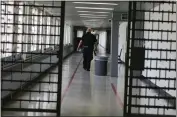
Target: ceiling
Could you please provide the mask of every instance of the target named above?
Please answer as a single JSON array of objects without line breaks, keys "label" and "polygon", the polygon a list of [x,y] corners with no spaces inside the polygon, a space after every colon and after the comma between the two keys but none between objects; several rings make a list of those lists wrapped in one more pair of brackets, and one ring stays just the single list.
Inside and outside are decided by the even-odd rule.
[{"label": "ceiling", "polygon": [[[65,19],[66,23],[75,26],[84,26],[94,28],[107,28],[111,27],[111,25],[109,21],[109,19],[111,19],[112,12],[128,12],[128,5],[129,1],[123,1],[125,2],[119,1],[113,1],[109,2],[105,1],[101,2],[99,1],[95,2],[87,2],[79,1],[81,2],[70,1],[66,1],[65,12]],[[52,6],[53,5],[58,6],[62,5],[60,1],[46,2],[39,2],[38,0],[38,3]],[[48,8],[47,10],[51,13],[59,16],[61,11],[60,10],[62,9],[56,8],[58,9],[52,8]],[[153,8],[153,4],[144,4],[143,8],[145,9],[149,9]],[[79,9],[75,7],[93,7],[98,9]],[[110,8],[113,10],[105,10],[105,8]],[[99,10],[102,8],[104,8],[104,10]],[[88,16],[89,13],[92,16]],[[82,13],[82,17],[80,16]],[[78,12],[81,11],[83,12]],[[92,21],[87,21],[90,20]],[[92,17],[94,18],[91,18]]]},{"label": "ceiling", "polygon": [[[66,1],[65,14],[65,18],[67,22],[68,23],[75,26],[83,26],[95,28],[106,28],[110,27],[110,23],[109,20],[113,11],[122,12],[127,12],[128,10],[128,2],[114,2],[116,1],[108,2],[89,2],[90,4],[84,4],[88,2],[81,3],[76,2],[76,3],[72,1],[68,1],[67,3]],[[110,8],[114,10],[93,9],[78,9],[74,7],[86,7],[103,8]],[[80,17],[79,13],[83,15]],[[92,15],[88,17],[88,14]],[[82,11],[83,12],[78,12],[78,11]],[[109,4],[104,4],[107,3]],[[90,20],[92,21],[87,21]],[[112,5],[113,4],[115,5]]]}]

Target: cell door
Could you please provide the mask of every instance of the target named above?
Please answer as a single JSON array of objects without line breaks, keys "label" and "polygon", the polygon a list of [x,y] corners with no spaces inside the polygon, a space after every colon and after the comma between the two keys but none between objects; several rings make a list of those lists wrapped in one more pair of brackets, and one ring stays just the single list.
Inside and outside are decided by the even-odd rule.
[{"label": "cell door", "polygon": [[176,2],[172,1],[141,1],[133,2],[129,2],[129,9],[128,30],[127,53],[126,61],[125,78],[125,88],[124,111],[124,116],[127,117],[176,117]]},{"label": "cell door", "polygon": [[[37,1],[1,1],[1,44],[3,48],[1,48],[1,89],[2,115],[15,116],[44,116],[49,115],[60,116],[61,92],[62,72],[63,46],[64,24],[65,2],[57,1]],[[31,115],[32,112],[36,114]]]}]

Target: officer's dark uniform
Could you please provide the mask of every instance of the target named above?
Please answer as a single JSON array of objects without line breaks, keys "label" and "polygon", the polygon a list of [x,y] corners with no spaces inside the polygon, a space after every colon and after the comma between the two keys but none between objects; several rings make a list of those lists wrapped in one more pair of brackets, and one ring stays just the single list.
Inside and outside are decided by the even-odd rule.
[{"label": "officer's dark uniform", "polygon": [[97,41],[95,36],[89,32],[88,31],[85,35],[84,34],[82,38],[83,48],[83,57],[84,59],[83,64],[83,68],[89,71],[90,69],[91,60],[93,59],[93,53],[94,47],[94,43]]}]

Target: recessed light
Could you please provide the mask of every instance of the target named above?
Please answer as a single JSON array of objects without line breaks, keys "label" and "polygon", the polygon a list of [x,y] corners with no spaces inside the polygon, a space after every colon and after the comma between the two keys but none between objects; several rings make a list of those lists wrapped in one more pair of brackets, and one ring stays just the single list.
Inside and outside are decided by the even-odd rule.
[{"label": "recessed light", "polygon": [[106,17],[97,17],[85,16],[81,16],[79,17],[88,18],[108,18]]},{"label": "recessed light", "polygon": [[100,12],[88,11],[78,11],[76,12],[85,13],[100,13],[102,14],[107,13],[111,13],[109,12]]},{"label": "recessed light", "polygon": [[112,8],[104,8],[92,7],[76,7],[74,8],[81,9],[88,9],[101,10],[115,10]]},{"label": "recessed light", "polygon": [[111,3],[105,3],[93,2],[74,2],[72,3],[81,4],[89,4],[102,5],[117,5],[119,4]]},{"label": "recessed light", "polygon": [[101,15],[89,14],[78,14],[81,16],[109,16],[107,15]]}]

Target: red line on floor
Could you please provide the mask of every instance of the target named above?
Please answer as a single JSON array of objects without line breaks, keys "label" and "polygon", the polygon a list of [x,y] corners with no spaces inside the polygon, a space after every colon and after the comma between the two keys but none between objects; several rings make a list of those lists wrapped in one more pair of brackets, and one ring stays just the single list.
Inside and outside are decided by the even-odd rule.
[{"label": "red line on floor", "polygon": [[122,102],[120,97],[118,93],[116,88],[112,82],[111,84],[112,88],[114,93],[115,93],[117,101],[118,101],[119,105],[123,108],[124,105],[123,102]]},{"label": "red line on floor", "polygon": [[72,75],[72,76],[69,82],[67,87],[65,89],[61,99],[61,104],[63,100],[72,82],[77,71],[77,69],[78,69],[80,64],[82,60],[82,57],[78,64],[73,74]]}]

